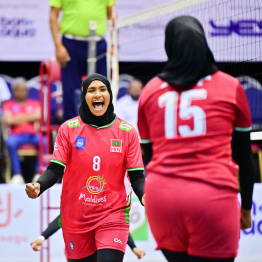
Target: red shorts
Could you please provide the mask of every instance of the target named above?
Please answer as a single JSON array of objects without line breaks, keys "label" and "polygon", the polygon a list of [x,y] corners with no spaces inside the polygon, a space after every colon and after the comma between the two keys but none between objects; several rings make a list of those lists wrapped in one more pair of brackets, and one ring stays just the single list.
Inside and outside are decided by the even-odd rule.
[{"label": "red shorts", "polygon": [[69,233],[63,230],[63,235],[67,257],[71,259],[78,259],[87,257],[94,253],[96,250],[103,249],[114,249],[119,250],[125,253],[129,232],[129,224],[106,224],[98,227],[89,232],[84,233],[80,234],[75,234]]},{"label": "red shorts", "polygon": [[150,173],[147,179],[145,188],[146,196],[146,211],[150,227],[158,245],[157,249],[165,249],[176,252],[186,252],[190,255],[201,257],[220,258],[227,258],[236,257],[238,248],[240,224],[240,213],[237,193],[235,190],[226,188],[217,188],[211,185],[198,181],[187,179],[161,176],[156,174]]}]

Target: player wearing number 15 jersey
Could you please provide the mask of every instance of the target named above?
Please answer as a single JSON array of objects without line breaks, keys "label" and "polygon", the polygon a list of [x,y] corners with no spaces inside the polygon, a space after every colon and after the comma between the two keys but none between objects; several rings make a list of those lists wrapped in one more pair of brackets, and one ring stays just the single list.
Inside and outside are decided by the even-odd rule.
[{"label": "player wearing number 15 jersey", "polygon": [[143,186],[144,188],[143,164],[138,136],[134,128],[115,116],[112,101],[112,93],[109,81],[100,74],[92,74],[85,79],[82,84],[80,115],[62,124],[59,130],[54,147],[53,157],[48,168],[36,182],[27,185],[26,190],[29,197],[34,198],[56,182],[59,176],[63,174],[63,180],[61,200],[61,219],[66,252],[70,262],[80,260],[84,262],[107,262],[111,261],[122,262],[129,233],[130,194],[126,192],[124,179],[127,171],[130,179],[131,185],[140,200],[144,205]]},{"label": "player wearing number 15 jersey", "polygon": [[[216,66],[211,52],[207,45],[202,26],[194,17],[182,16],[171,21],[166,28],[166,35],[165,46],[168,57],[168,62],[162,73],[150,81],[142,91],[139,104],[138,117],[138,126],[142,145],[147,159],[151,160],[146,167],[146,194],[147,212],[149,223],[158,246],[169,261],[217,261],[211,259],[222,259],[220,261],[233,261],[237,253],[240,224],[240,214],[237,195],[238,191],[238,164],[240,168],[240,175],[242,203],[241,214],[242,221],[241,228],[251,227],[250,214],[252,200],[253,178],[250,141],[251,120],[249,108],[245,93],[238,80],[218,70]],[[232,134],[233,158],[237,162],[233,162],[231,146]]]}]

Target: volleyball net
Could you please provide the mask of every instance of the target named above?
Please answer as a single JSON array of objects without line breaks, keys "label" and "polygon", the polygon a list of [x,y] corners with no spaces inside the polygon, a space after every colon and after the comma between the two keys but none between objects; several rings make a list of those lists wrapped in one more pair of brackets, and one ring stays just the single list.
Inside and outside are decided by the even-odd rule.
[{"label": "volleyball net", "polygon": [[112,64],[112,84],[115,98],[117,98],[119,78],[119,61],[124,62],[150,62],[154,63],[163,62],[167,60],[164,47],[164,40],[165,28],[168,22],[175,17],[183,15],[190,15],[197,18],[203,26],[207,39],[208,43],[221,70],[239,78],[247,93],[252,113],[254,117],[254,129],[259,130],[262,126],[262,105],[261,97],[262,89],[261,85],[262,81],[262,21],[261,17],[262,9],[262,1],[256,0],[177,0],[132,15],[117,19],[112,30],[112,44],[114,47],[114,52],[111,58]]}]

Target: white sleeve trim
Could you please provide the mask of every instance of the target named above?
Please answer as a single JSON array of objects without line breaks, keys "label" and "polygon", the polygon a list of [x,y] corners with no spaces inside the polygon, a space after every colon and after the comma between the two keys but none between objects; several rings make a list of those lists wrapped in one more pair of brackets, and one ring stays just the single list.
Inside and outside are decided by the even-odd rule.
[{"label": "white sleeve trim", "polygon": [[252,126],[246,128],[238,127],[234,127],[234,130],[239,131],[246,132],[247,131],[251,131],[252,130]]},{"label": "white sleeve trim", "polygon": [[141,139],[140,137],[140,143],[142,144],[146,144],[151,143],[151,140],[149,139]]}]

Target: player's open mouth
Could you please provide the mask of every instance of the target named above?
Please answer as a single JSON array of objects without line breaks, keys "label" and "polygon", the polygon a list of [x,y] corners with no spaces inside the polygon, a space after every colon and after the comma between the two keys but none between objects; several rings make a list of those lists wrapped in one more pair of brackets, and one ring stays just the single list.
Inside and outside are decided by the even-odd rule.
[{"label": "player's open mouth", "polygon": [[102,110],[104,106],[104,102],[100,101],[97,101],[93,103],[93,108],[96,110]]}]

